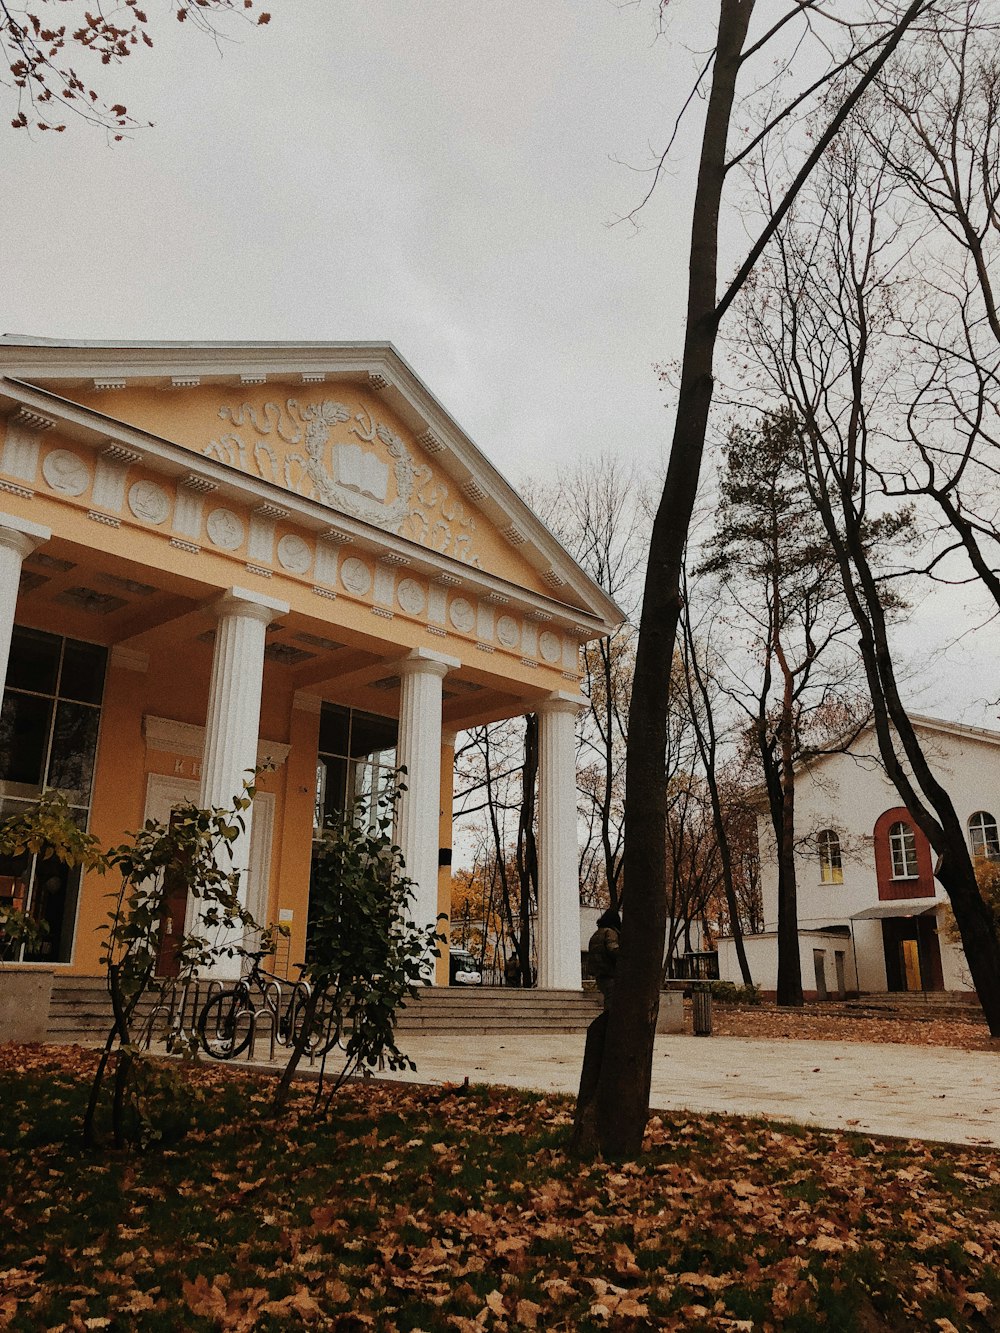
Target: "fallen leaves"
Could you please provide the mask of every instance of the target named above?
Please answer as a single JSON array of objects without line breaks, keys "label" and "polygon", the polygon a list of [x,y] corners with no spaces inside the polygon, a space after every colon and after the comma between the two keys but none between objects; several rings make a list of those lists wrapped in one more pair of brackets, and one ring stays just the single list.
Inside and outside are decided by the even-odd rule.
[{"label": "fallen leaves", "polygon": [[[345,1089],[334,1120],[317,1123],[297,1101],[278,1135],[253,1119],[266,1098],[245,1074],[192,1070],[206,1097],[206,1123],[176,1151],[124,1159],[88,1157],[52,1127],[72,1124],[90,1056],[21,1052],[18,1074],[0,1049],[0,1099],[14,1110],[0,1125],[0,1148],[15,1164],[17,1188],[0,1186],[0,1232],[7,1248],[0,1278],[0,1330],[172,1327],[229,1333],[271,1328],[393,1329],[406,1311],[405,1326],[470,1333],[524,1329],[632,1328],[757,1330],[799,1327],[974,1329],[997,1326],[994,1304],[1000,1260],[1000,1170],[994,1153],[894,1142],[681,1114],[650,1122],[646,1156],[634,1163],[580,1165],[565,1156],[566,1103],[496,1090],[443,1090],[373,1084]],[[32,1138],[34,1124],[45,1122],[46,1136]]]}]

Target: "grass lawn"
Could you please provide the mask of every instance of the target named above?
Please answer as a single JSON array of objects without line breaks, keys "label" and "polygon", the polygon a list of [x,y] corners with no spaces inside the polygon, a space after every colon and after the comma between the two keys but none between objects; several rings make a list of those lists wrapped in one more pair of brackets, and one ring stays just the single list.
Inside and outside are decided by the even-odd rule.
[{"label": "grass lawn", "polygon": [[213,1067],[192,1069],[183,1082],[198,1102],[198,1129],[145,1155],[87,1154],[79,1144],[78,1126],[93,1056],[76,1048],[0,1047],[0,1327],[20,1330],[401,1329],[532,1329],[838,1330],[1000,1328],[1000,1157],[989,1152],[680,1114],[651,1123],[647,1152],[639,1163],[579,1165],[565,1154],[572,1105],[566,1100],[496,1090],[360,1084],[344,1089],[326,1122],[311,1117],[308,1084],[280,1123],[265,1119],[273,1081]]}]

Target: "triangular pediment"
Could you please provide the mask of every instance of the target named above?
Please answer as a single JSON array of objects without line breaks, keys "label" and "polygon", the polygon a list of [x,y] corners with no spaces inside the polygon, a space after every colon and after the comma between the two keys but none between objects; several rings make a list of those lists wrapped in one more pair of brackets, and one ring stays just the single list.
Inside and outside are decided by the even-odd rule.
[{"label": "triangular pediment", "polygon": [[576,607],[610,627],[622,618],[611,599],[586,575],[388,345],[70,345],[0,339],[0,370],[7,378],[79,406],[92,416],[162,439],[232,473],[328,508],[332,516],[346,517],[517,586]]}]

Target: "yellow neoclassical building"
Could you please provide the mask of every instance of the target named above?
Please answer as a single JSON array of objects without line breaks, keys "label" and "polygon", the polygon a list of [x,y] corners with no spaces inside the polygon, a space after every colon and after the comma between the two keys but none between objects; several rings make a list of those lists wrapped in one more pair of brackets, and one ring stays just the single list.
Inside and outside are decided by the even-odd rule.
[{"label": "yellow neoclassical building", "polygon": [[[574,723],[579,704],[579,645],[609,632],[622,618],[616,605],[578,566],[388,343],[88,343],[0,338],[0,667],[5,681],[0,736],[0,813],[11,813],[46,787],[59,788],[105,844],[185,799],[227,805],[248,769],[271,760],[236,855],[253,915],[290,928],[289,962],[302,959],[308,929],[311,852],[316,828],[401,763],[409,785],[397,812],[397,837],[418,890],[414,918],[425,922],[450,909],[453,746],[458,730],[531,711],[540,719],[538,983],[545,988],[580,987]],[[82,976],[98,972],[98,927],[107,916],[107,882],[38,859],[0,867],[0,894],[49,923],[46,943],[22,961]]]}]

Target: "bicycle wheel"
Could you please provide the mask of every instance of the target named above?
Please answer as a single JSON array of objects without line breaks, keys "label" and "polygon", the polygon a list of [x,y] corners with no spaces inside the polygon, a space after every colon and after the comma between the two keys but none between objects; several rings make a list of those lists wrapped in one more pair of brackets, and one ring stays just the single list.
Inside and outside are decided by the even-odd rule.
[{"label": "bicycle wheel", "polygon": [[[332,996],[325,992],[318,999],[304,1048],[305,1052],[311,1056],[319,1056],[325,1054],[338,1043],[341,1035],[339,1014]],[[299,991],[293,1001],[292,1021],[295,1038],[297,1042],[306,1019],[310,999],[309,995]]]},{"label": "bicycle wheel", "polygon": [[221,992],[212,997],[201,1010],[197,1023],[199,1037],[206,1052],[215,1059],[225,1060],[233,1058],[243,1052],[249,1045],[252,1033],[251,1019],[253,1011],[246,985],[241,985],[231,992]]}]

